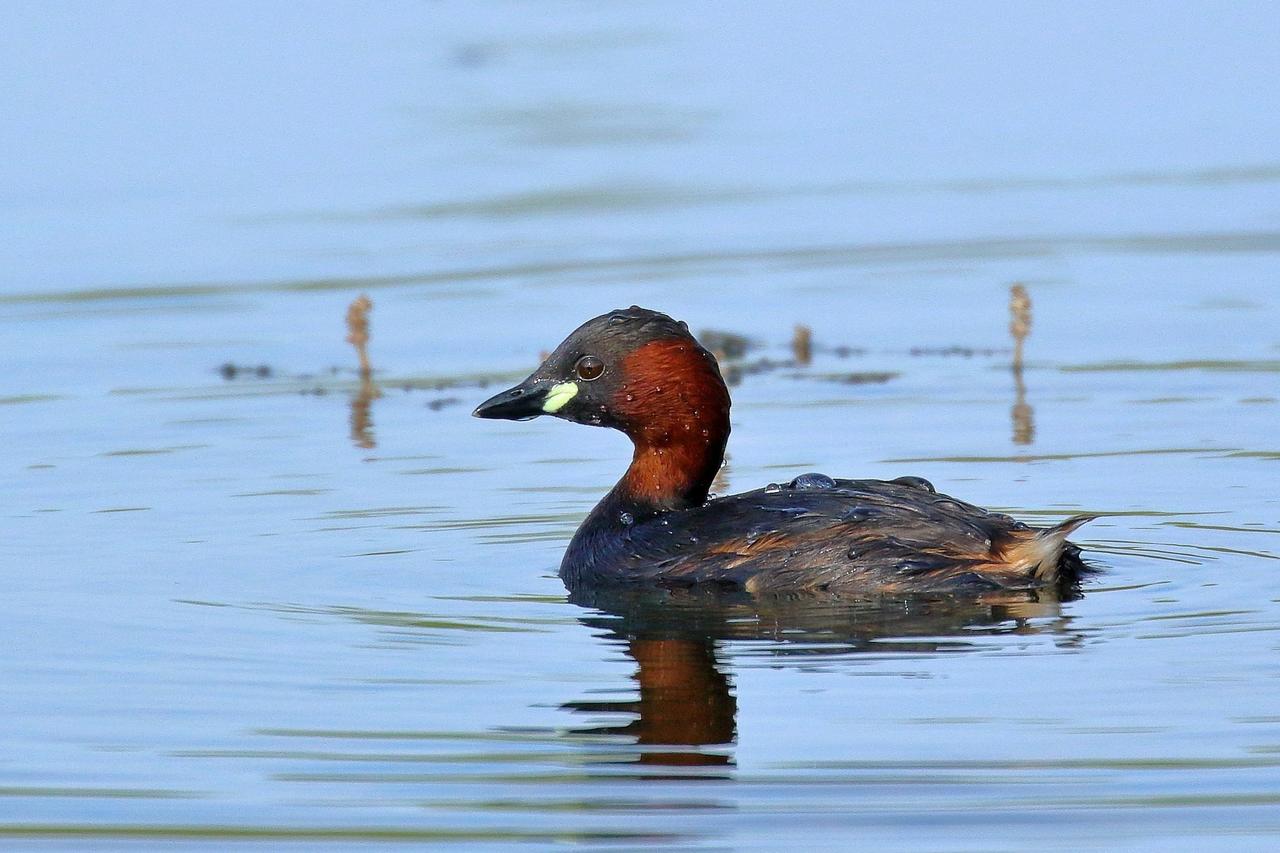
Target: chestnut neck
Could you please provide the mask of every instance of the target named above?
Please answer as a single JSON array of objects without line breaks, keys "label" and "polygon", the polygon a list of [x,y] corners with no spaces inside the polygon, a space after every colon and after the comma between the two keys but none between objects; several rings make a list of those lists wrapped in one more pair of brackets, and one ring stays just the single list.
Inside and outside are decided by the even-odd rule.
[{"label": "chestnut neck", "polygon": [[711,484],[721,467],[730,430],[728,393],[713,356],[690,340],[673,340],[648,343],[627,359],[618,408],[620,427],[633,440],[634,452],[630,467],[609,496],[633,508],[633,513],[647,515],[699,506],[707,500]]},{"label": "chestnut neck", "polygon": [[700,435],[701,426],[693,428],[700,441],[684,440],[674,437],[653,441],[641,439],[636,441],[632,461],[626,473],[613,490],[613,494],[646,514],[685,509],[700,505],[707,500],[712,482],[721,466],[728,435],[727,422],[718,436],[709,441]]}]

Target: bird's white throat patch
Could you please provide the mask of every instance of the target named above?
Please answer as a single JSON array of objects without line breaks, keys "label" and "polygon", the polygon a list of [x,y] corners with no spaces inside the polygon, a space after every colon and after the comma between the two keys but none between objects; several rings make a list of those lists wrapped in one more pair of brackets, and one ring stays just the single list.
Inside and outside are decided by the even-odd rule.
[{"label": "bird's white throat patch", "polygon": [[548,393],[542,405],[542,410],[547,413],[555,413],[577,395],[579,389],[576,382],[563,382],[552,387]]}]

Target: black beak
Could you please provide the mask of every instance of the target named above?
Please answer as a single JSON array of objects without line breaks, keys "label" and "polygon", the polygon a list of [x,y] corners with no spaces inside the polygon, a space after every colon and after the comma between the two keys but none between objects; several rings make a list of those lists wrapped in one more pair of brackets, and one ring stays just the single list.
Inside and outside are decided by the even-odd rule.
[{"label": "black beak", "polygon": [[472,413],[475,417],[490,419],[527,420],[544,414],[543,406],[551,383],[545,380],[537,381],[532,376],[518,385],[495,395],[479,405]]}]

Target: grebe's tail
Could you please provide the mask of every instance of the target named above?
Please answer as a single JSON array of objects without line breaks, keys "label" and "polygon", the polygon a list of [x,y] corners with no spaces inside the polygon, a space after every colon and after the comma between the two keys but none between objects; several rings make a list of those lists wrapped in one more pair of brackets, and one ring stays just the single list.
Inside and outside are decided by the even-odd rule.
[{"label": "grebe's tail", "polygon": [[1067,537],[1081,526],[1098,518],[1093,515],[1076,515],[1052,527],[1014,533],[1001,551],[1001,558],[1009,566],[1018,568],[1041,582],[1051,582],[1056,580],[1065,563],[1079,563],[1079,549],[1067,541]]}]

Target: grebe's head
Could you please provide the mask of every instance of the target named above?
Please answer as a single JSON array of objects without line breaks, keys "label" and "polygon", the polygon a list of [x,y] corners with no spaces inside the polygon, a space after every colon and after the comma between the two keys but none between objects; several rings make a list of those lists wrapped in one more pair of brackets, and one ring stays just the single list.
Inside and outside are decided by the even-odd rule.
[{"label": "grebe's head", "polygon": [[695,340],[684,323],[658,312],[634,306],[598,316],[579,327],[524,381],[482,403],[473,413],[476,417],[521,420],[548,414],[575,422],[621,429],[638,443],[663,444],[688,438],[722,445],[728,431],[729,396],[714,357]]}]

